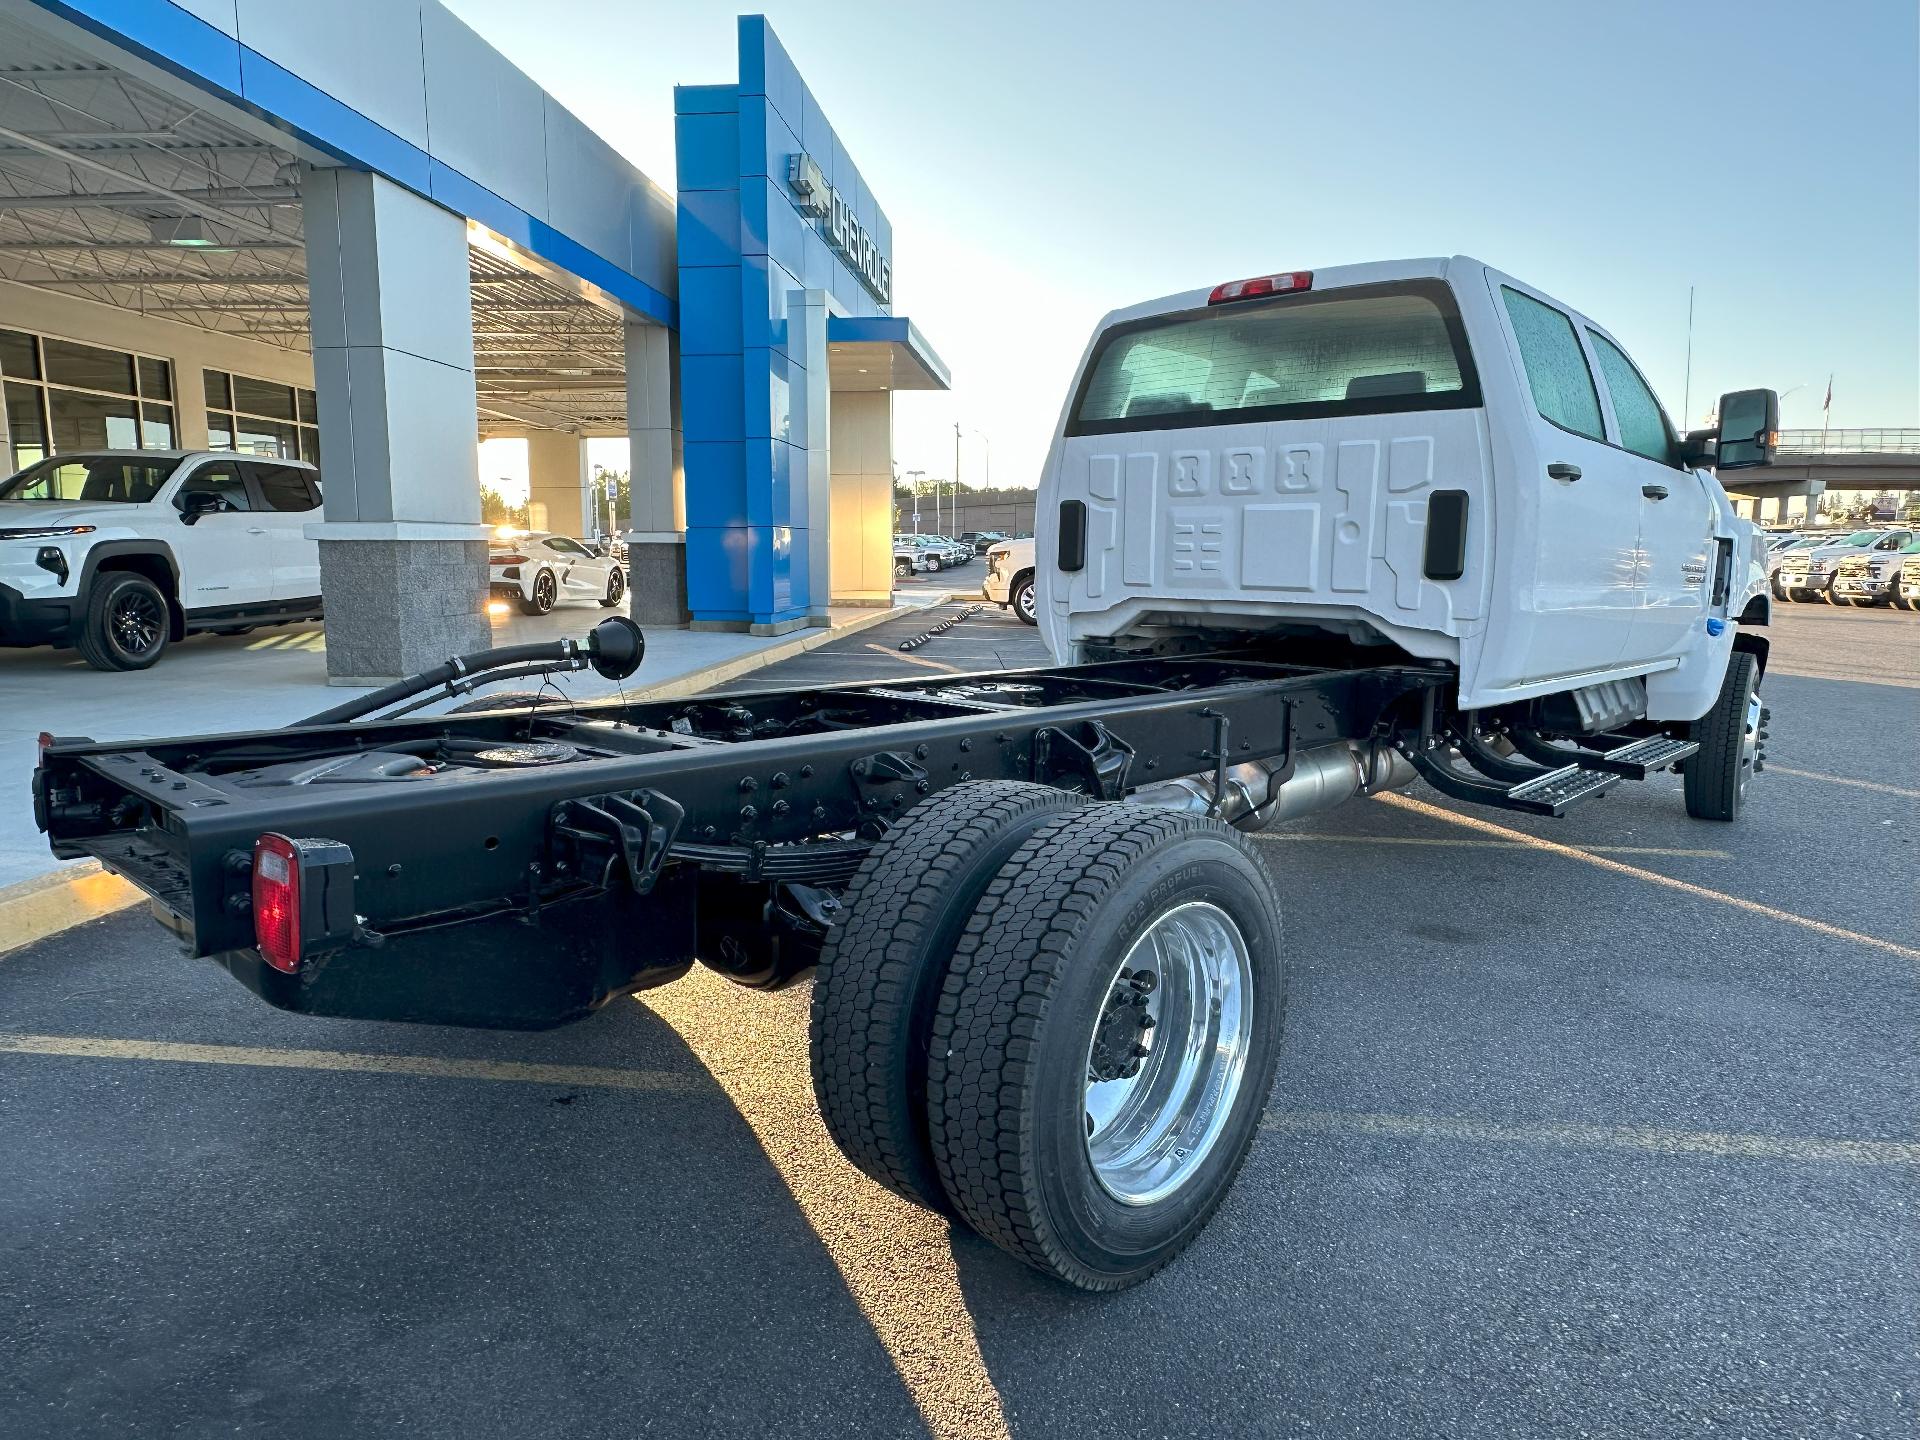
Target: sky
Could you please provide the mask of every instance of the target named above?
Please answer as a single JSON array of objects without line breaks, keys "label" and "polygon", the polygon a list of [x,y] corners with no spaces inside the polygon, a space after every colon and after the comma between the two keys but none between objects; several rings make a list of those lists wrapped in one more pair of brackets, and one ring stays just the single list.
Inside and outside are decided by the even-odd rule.
[{"label": "sky", "polygon": [[[1720,392],[1760,385],[1780,390],[1785,427],[1818,427],[1831,373],[1831,426],[1920,426],[1920,45],[1914,0],[1458,3],[1086,3],[1082,0],[766,0],[766,13],[893,224],[895,313],[912,317],[954,373],[951,393],[895,397],[897,466],[950,478],[961,424],[960,477],[971,484],[1035,484],[1072,372],[1104,312],[1153,297],[1263,273],[1400,257],[1469,254],[1557,296],[1613,331],[1640,364],[1682,429],[1702,424]],[[690,0],[447,0],[452,9],[667,190],[673,189],[672,86],[734,80],[736,5]],[[1695,289],[1691,385],[1687,387],[1688,287]]]}]

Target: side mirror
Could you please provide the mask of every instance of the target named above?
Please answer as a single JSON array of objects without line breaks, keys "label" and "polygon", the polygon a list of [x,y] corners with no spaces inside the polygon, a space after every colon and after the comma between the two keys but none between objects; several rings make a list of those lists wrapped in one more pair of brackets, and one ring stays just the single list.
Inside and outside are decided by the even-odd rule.
[{"label": "side mirror", "polygon": [[1724,394],[1719,401],[1719,434],[1717,469],[1722,470],[1753,468],[1771,464],[1779,441],[1778,395],[1771,390],[1757,389]]},{"label": "side mirror", "polygon": [[1681,462],[1689,468],[1709,467],[1714,465],[1717,455],[1718,431],[1713,429],[1701,429],[1687,433],[1681,443]]},{"label": "side mirror", "polygon": [[187,491],[180,496],[177,503],[184,524],[193,525],[203,516],[218,512],[222,507],[221,497],[211,492],[205,491]]}]

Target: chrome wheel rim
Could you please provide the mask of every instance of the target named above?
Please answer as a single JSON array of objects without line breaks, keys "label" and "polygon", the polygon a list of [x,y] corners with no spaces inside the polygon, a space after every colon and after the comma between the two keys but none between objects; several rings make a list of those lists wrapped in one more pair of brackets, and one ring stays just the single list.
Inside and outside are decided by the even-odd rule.
[{"label": "chrome wheel rim", "polygon": [[1189,902],[1162,914],[1135,942],[1116,968],[1088,1043],[1083,1100],[1088,1158],[1101,1187],[1123,1204],[1142,1206],[1160,1202],[1180,1189],[1202,1165],[1225,1128],[1242,1085],[1253,1026],[1252,968],[1246,941],[1230,915],[1210,902]]},{"label": "chrome wheel rim", "polygon": [[1016,606],[1023,618],[1032,619],[1035,613],[1035,587],[1030,584],[1021,588],[1016,597]]},{"label": "chrome wheel rim", "polygon": [[535,581],[535,603],[543,609],[550,607],[554,601],[555,591],[555,583],[550,575],[542,574]]},{"label": "chrome wheel rim", "polygon": [[119,598],[114,604],[110,620],[110,629],[116,643],[128,654],[137,656],[147,654],[158,641],[165,623],[164,607],[151,594],[136,590]]},{"label": "chrome wheel rim", "polygon": [[622,578],[618,571],[614,571],[610,576],[609,583],[609,598],[617,603],[623,592],[624,586]]},{"label": "chrome wheel rim", "polygon": [[1754,772],[1759,742],[1759,733],[1762,727],[1763,708],[1756,689],[1748,690],[1740,749],[1737,787],[1740,798],[1744,800],[1750,778]]}]

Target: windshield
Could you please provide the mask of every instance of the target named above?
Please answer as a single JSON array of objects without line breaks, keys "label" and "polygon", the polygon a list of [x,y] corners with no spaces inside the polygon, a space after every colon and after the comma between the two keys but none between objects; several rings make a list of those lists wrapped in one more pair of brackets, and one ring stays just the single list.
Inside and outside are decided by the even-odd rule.
[{"label": "windshield", "polygon": [[1865,546],[1870,544],[1878,538],[1883,532],[1875,530],[1864,530],[1847,535],[1842,543],[1851,546]]},{"label": "windshield", "polygon": [[39,462],[0,483],[0,502],[81,503],[145,503],[152,500],[181,462],[175,458],[144,458],[97,456],[53,457]]},{"label": "windshield", "polygon": [[1068,435],[1096,434],[1198,425],[1471,407],[1481,400],[1453,297],[1439,281],[1395,285],[1356,287],[1253,303],[1235,302],[1116,326],[1103,336],[1081,386]]}]

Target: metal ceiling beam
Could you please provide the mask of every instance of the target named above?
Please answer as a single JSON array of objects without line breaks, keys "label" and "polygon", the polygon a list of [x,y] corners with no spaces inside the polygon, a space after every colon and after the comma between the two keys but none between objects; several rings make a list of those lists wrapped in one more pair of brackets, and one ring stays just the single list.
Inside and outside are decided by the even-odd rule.
[{"label": "metal ceiling beam", "polygon": [[[156,253],[164,252],[175,255],[184,250],[221,254],[235,252],[300,251],[305,248],[300,241],[264,241],[250,240],[210,247],[183,247],[155,241],[100,241],[0,241],[0,254],[39,252],[58,254],[103,252]],[[5,197],[0,197],[0,208],[4,208]]]},{"label": "metal ceiling beam", "polygon": [[106,275],[25,280],[17,282],[43,288],[109,285],[136,288],[206,285],[221,286],[305,286],[308,278],[303,274],[277,275],[225,275],[209,273],[204,275]]},{"label": "metal ceiling beam", "polygon": [[[44,142],[27,133],[0,126],[0,138],[34,150],[71,167],[138,187],[134,195],[120,197],[118,204],[154,207],[154,196],[258,239],[284,239],[269,227],[220,207],[226,204],[264,204],[268,188],[285,191],[287,199],[299,198],[293,187],[264,187],[250,191],[243,188],[235,199],[217,201],[200,197],[218,195],[225,189],[194,192],[171,190],[120,169]],[[67,196],[64,201],[30,208],[70,208],[82,197]],[[5,208],[29,208],[21,205],[19,196],[0,203]],[[102,196],[87,197],[87,203],[103,204]]]}]

